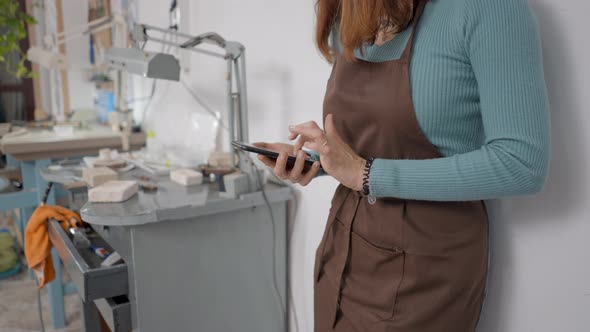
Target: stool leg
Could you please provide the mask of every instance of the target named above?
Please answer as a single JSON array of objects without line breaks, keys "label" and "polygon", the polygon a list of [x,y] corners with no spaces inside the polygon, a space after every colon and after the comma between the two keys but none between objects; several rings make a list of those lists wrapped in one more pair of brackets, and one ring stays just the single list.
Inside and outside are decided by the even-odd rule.
[{"label": "stool leg", "polygon": [[[23,190],[32,190],[37,188],[36,166],[34,161],[19,162],[18,164],[20,167],[21,171]],[[28,222],[35,209],[39,203],[38,198],[37,200],[30,202],[30,207],[21,208],[20,211],[19,226],[22,236],[22,242],[24,245],[24,240],[25,230]],[[35,276],[32,270],[29,268],[29,277],[34,280]]]}]

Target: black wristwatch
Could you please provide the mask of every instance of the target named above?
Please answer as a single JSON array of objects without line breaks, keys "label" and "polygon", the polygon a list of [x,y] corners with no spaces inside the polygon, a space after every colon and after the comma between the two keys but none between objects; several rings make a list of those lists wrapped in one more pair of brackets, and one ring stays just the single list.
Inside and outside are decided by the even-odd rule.
[{"label": "black wristwatch", "polygon": [[364,171],[363,182],[363,187],[361,193],[364,196],[370,196],[369,178],[372,165],[375,159],[371,157],[366,160]]}]

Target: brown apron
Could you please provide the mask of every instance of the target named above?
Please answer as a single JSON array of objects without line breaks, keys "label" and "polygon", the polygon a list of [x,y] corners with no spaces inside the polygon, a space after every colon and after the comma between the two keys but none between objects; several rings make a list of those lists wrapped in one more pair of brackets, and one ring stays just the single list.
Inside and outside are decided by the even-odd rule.
[{"label": "brown apron", "polygon": [[[373,202],[340,184],[334,195],[325,232],[316,254],[314,277],[315,331],[400,332],[458,332],[475,331],[484,297],[488,260],[488,217],[484,201],[446,202],[423,201],[394,198],[380,198]],[[336,129],[343,138],[360,156],[390,159],[433,159],[444,157],[422,132],[414,113],[409,72],[409,63],[416,28],[427,1],[421,0],[412,23],[412,34],[401,58],[397,60],[375,63],[359,60],[355,63],[346,61],[342,56],[338,56],[328,83],[324,104],[324,115],[333,114]]]}]

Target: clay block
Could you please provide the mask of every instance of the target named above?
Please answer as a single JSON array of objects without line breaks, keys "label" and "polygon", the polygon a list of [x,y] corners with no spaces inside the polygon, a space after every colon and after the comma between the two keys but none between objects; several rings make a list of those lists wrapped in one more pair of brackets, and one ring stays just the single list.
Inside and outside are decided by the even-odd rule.
[{"label": "clay block", "polygon": [[87,168],[83,169],[83,178],[90,187],[95,187],[110,181],[117,180],[117,173],[109,168],[103,167],[97,167],[95,168]]},{"label": "clay block", "polygon": [[88,193],[88,197],[90,202],[115,203],[122,202],[127,200],[133,196],[138,192],[139,187],[136,181],[111,181],[95,188],[90,189]]},{"label": "clay block", "polygon": [[203,181],[203,175],[199,172],[189,169],[181,169],[179,170],[175,170],[170,172],[170,179],[175,182],[184,186],[200,185]]},{"label": "clay block", "polygon": [[237,198],[241,195],[247,193],[249,189],[249,180],[247,175],[243,173],[239,172],[235,172],[224,176],[223,179],[225,188],[225,192],[220,192],[220,197],[231,198]]}]

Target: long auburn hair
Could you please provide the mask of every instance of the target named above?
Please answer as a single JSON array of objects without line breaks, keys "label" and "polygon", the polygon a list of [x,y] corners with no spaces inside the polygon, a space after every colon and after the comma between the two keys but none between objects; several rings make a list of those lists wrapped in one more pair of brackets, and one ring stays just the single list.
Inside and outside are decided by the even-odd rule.
[{"label": "long auburn hair", "polygon": [[335,54],[329,43],[330,35],[335,24],[339,22],[339,35],[344,57],[351,61],[355,61],[354,51],[359,48],[361,52],[364,45],[374,43],[379,32],[384,29],[396,33],[403,31],[410,23],[413,18],[416,0],[316,0],[316,43],[321,53],[327,60],[332,61]]}]

